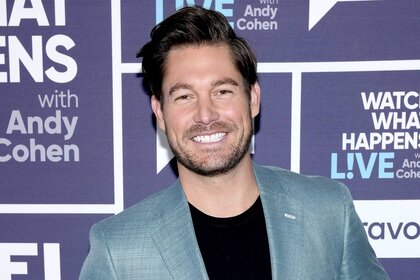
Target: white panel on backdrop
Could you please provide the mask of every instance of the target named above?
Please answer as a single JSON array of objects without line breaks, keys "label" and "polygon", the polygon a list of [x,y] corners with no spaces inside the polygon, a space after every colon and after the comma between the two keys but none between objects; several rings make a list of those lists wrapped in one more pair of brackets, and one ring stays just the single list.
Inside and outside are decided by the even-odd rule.
[{"label": "white panel on backdrop", "polygon": [[378,200],[374,201],[355,201],[355,206],[357,211],[363,222],[371,244],[379,258],[420,258],[420,202],[419,200]]}]

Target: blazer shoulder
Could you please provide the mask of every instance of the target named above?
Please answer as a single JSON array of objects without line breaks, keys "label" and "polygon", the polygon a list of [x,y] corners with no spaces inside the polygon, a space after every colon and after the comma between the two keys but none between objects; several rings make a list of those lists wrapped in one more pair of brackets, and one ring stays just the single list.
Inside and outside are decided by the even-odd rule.
[{"label": "blazer shoulder", "polygon": [[162,216],[169,215],[171,213],[170,209],[176,208],[183,200],[183,193],[177,181],[176,183],[154,194],[127,208],[121,212],[113,216],[111,216],[100,221],[94,225],[94,229],[102,231],[107,234],[112,234],[112,232],[119,232],[137,230],[141,232],[146,230],[150,230],[152,225],[156,223]]},{"label": "blazer shoulder", "polygon": [[256,169],[257,180],[265,186],[262,187],[277,192],[282,192],[289,197],[304,202],[312,202],[310,201],[320,202],[324,201],[330,203],[337,202],[341,204],[352,204],[352,198],[347,186],[340,182],[321,176],[310,176],[297,173],[277,167],[271,166],[257,166]]}]

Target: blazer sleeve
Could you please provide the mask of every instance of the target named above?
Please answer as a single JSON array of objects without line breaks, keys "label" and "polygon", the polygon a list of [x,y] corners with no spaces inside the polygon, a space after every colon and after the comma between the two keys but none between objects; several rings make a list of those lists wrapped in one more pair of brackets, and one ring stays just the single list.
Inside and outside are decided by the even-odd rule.
[{"label": "blazer sleeve", "polygon": [[389,277],[382,267],[377,258],[374,251],[370,245],[364,228],[362,222],[357,214],[352,199],[346,187],[348,194],[348,202],[345,207],[344,228],[344,246],[340,280],[341,279],[362,279],[377,280],[390,279]]},{"label": "blazer sleeve", "polygon": [[79,276],[79,280],[99,280],[108,279],[110,280],[117,279],[115,270],[112,258],[109,252],[105,237],[102,230],[97,225],[91,227],[89,238],[90,242],[90,250],[88,255],[83,265],[81,272]]}]

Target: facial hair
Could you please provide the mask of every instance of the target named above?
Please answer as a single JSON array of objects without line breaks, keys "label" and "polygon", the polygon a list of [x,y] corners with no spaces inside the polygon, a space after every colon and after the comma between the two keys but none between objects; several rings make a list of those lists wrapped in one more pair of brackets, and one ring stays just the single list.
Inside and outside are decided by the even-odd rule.
[{"label": "facial hair", "polygon": [[[171,138],[167,136],[168,142],[171,149],[179,164],[181,164],[191,171],[202,176],[213,177],[219,175],[227,174],[231,170],[236,167],[248,152],[253,133],[252,124],[252,118],[249,116],[249,128],[244,128],[244,134],[239,142],[232,144],[228,150],[229,152],[222,155],[217,155],[217,151],[206,150],[204,154],[207,155],[203,158],[201,158],[195,153],[197,153],[176,145]],[[214,131],[223,131],[229,134],[232,133],[239,134],[239,128],[236,124],[219,121],[206,126],[207,125],[196,124],[189,128],[183,135],[183,139],[191,139],[195,135],[205,132]]]}]

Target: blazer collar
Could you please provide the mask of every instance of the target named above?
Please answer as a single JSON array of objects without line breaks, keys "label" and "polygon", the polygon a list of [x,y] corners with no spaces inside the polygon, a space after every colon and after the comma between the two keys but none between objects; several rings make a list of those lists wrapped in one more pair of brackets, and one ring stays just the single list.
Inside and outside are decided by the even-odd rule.
[{"label": "blazer collar", "polygon": [[152,237],[173,279],[183,279],[187,280],[194,279],[208,279],[207,273],[205,267],[196,238],[192,221],[188,203],[178,180],[174,185],[167,190],[171,194],[164,196],[164,200],[155,207],[156,219],[156,225],[153,230]]},{"label": "blazer collar", "polygon": [[295,182],[285,180],[285,176],[279,175],[279,172],[254,164],[254,171],[259,189],[264,212],[269,243],[272,272],[273,279],[301,279],[301,270],[303,258],[304,234],[304,217],[301,202],[289,197],[287,192]]}]

